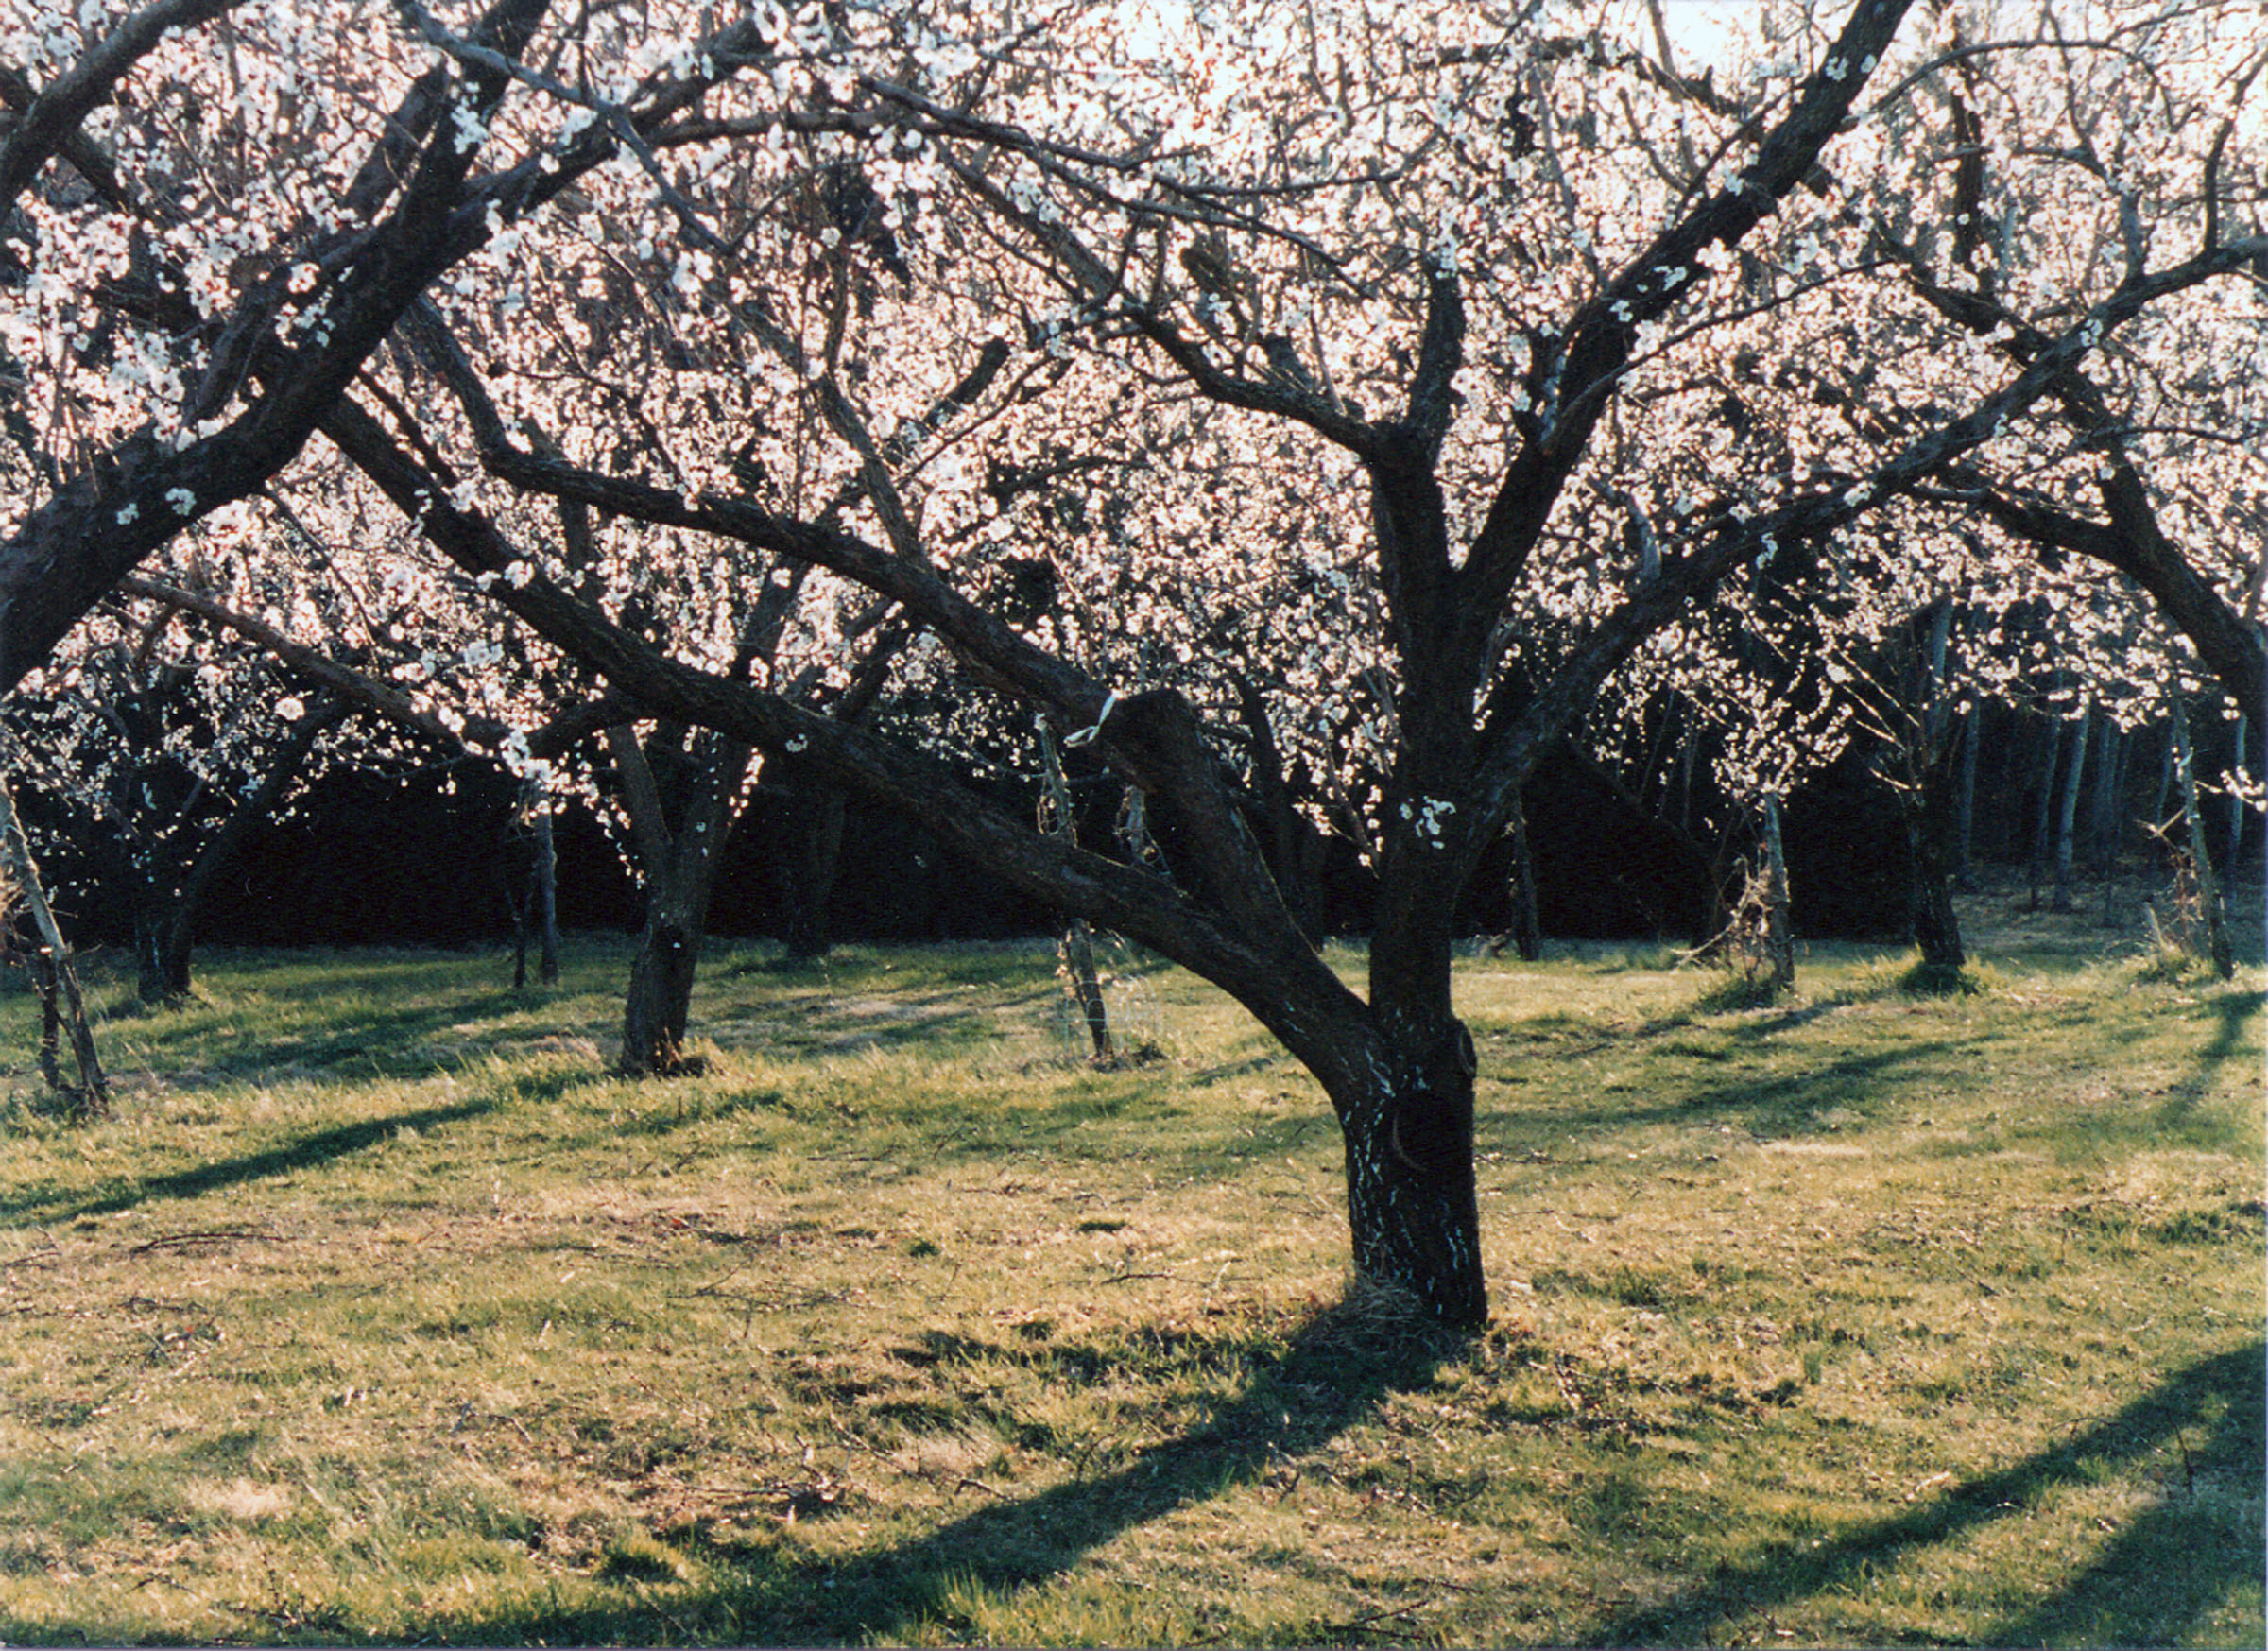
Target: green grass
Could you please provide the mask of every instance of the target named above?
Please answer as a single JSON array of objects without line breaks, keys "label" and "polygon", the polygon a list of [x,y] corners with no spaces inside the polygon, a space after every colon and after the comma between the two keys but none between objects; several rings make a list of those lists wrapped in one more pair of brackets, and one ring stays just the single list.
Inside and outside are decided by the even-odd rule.
[{"label": "green grass", "polygon": [[1108,1072],[1069,1058],[1045,945],[841,951],[823,971],[783,970],[761,948],[712,954],[695,1009],[704,1075],[640,1087],[606,1074],[626,949],[578,939],[559,988],[512,994],[498,958],[414,954],[213,954],[195,1005],[136,1016],[96,969],[117,1115],[77,1127],[38,1111],[26,1005],[0,1007],[11,1100],[0,1104],[0,1640],[25,1642],[1354,1643],[2258,1643],[2262,1634],[2262,971],[2228,985],[2133,961],[1995,954],[1949,992],[1914,991],[1908,957],[1814,948],[1794,998],[1739,1009],[1654,947],[1461,965],[1461,998],[1482,1051],[1480,1175],[1496,1320],[1478,1338],[1439,1338],[1347,1285],[1338,1143],[1313,1083],[1234,1007],[1176,970],[1124,970],[1166,1058]]}]

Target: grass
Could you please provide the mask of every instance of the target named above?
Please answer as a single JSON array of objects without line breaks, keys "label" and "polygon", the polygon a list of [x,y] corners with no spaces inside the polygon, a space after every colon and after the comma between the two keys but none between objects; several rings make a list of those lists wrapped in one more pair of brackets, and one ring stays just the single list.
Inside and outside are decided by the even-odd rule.
[{"label": "grass", "polygon": [[1069,1058],[1045,945],[842,951],[823,972],[783,970],[761,948],[713,955],[695,1011],[706,1074],[642,1088],[605,1073],[626,950],[578,940],[560,988],[511,994],[495,957],[343,954],[214,954],[196,1005],[135,1017],[112,982],[103,1051],[123,1090],[114,1119],[76,1128],[35,1110],[26,1006],[0,1009],[13,1096],[0,1127],[0,1640],[26,1642],[2257,1644],[2262,1634],[2262,970],[2230,985],[2134,960],[1994,954],[1950,992],[1911,990],[1909,957],[1814,948],[1794,999],[1730,1008],[1666,950],[1590,948],[1540,966],[1469,961],[1459,989],[1482,1052],[1481,1181],[1496,1320],[1477,1338],[1439,1338],[1346,1283],[1337,1140],[1312,1083],[1231,1006],[1177,971],[1130,968],[1166,1058],[1108,1072]]}]

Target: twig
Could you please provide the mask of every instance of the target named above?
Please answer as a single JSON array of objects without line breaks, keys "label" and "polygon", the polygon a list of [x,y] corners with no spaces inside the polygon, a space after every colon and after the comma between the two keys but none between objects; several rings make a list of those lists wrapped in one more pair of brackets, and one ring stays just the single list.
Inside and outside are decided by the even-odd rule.
[{"label": "twig", "polygon": [[[1420,1607],[1405,1607],[1370,1612],[1331,1625],[1322,1638],[1327,1641],[1339,1635],[1387,1620],[1411,1617]],[[1218,1643],[1225,1640],[1232,1630],[1225,1629],[1192,1640],[1193,1646]]]},{"label": "twig", "polygon": [[138,1255],[163,1249],[243,1240],[256,1240],[269,1242],[285,1242],[282,1235],[264,1230],[241,1229],[227,1229],[163,1236],[133,1247],[127,1253]]},{"label": "twig", "polygon": [[44,1247],[0,1263],[0,1270],[28,1264],[47,1257],[60,1254],[60,1247],[49,1234],[42,1233],[47,1240]]}]

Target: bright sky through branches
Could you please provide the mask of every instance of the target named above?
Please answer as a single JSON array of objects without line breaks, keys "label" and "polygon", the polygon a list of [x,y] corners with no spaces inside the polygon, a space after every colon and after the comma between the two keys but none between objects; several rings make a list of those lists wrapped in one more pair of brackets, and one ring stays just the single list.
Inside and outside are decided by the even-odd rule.
[{"label": "bright sky through branches", "polygon": [[1747,0],[1663,0],[1665,18],[1673,45],[1680,56],[1680,69],[1707,68],[1717,63],[1724,54],[1731,23],[1745,6]]}]

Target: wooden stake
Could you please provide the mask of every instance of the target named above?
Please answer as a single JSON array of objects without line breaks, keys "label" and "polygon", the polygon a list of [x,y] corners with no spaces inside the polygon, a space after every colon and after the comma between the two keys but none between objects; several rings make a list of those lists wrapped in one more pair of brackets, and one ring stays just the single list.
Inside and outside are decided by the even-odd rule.
[{"label": "wooden stake", "polygon": [[[29,846],[4,783],[0,783],[0,848],[18,885],[45,957],[46,968],[34,972],[53,972],[48,983],[48,1017],[55,1015],[55,989],[59,987],[80,1080],[73,1112],[80,1121],[108,1115],[110,1105],[109,1089],[96,1054],[75,969],[39,879]],[[52,1083],[61,1090],[52,1050],[53,1030],[49,1030],[43,1066]]]}]

